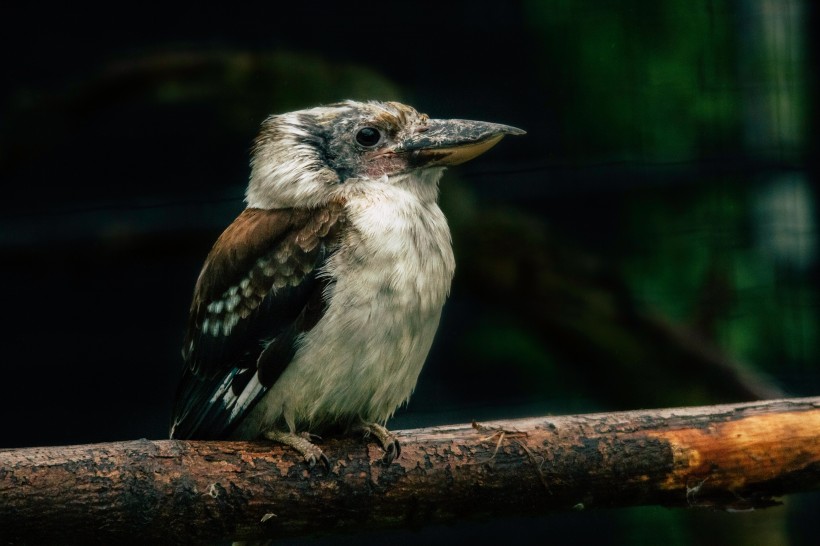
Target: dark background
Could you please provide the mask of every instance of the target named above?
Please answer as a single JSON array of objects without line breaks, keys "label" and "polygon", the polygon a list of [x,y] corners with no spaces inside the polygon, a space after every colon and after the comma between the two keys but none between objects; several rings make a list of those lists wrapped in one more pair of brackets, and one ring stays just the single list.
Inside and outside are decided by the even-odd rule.
[{"label": "dark background", "polygon": [[[0,8],[3,59],[0,92],[0,267],[3,379],[1,448],[165,437],[180,362],[179,351],[192,287],[209,246],[241,209],[250,144],[265,115],[347,98],[399,99],[433,116],[479,119],[523,127],[527,137],[506,140],[484,157],[448,172],[442,183],[442,204],[453,228],[459,270],[438,337],[411,404],[392,423],[393,428],[501,417],[738,401],[771,395],[812,395],[820,391],[818,368],[817,91],[816,8],[801,1],[529,1],[500,3],[272,3],[147,7],[125,4],[66,9],[46,4]],[[808,544],[818,501],[812,495],[792,497],[786,506],[751,515],[673,511],[652,508],[507,520],[366,537],[376,541],[446,543],[461,535],[498,541],[513,531],[523,541],[665,543]],[[537,286],[538,299],[525,298],[529,284]]]}]

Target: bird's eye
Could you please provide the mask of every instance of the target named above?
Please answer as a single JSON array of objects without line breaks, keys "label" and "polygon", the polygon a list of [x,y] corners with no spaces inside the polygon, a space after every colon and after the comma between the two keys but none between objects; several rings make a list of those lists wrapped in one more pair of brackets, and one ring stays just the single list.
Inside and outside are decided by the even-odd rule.
[{"label": "bird's eye", "polygon": [[371,127],[364,127],[357,132],[355,137],[358,144],[364,147],[369,148],[376,146],[380,142],[382,137],[381,133],[378,129]]}]

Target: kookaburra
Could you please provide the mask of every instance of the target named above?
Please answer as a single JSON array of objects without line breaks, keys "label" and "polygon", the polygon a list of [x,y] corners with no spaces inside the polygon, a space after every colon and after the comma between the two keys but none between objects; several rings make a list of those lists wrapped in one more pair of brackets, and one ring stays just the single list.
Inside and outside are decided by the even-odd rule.
[{"label": "kookaburra", "polygon": [[384,426],[397,408],[409,399],[433,340],[455,268],[449,226],[437,203],[439,180],[445,167],[468,161],[494,146],[504,135],[525,133],[513,127],[476,121],[431,119],[410,107],[394,102],[346,102],[268,117],[253,148],[250,180],[246,193],[247,207],[217,240],[206,259],[195,287],[183,355],[186,364],[178,391],[171,430],[171,438],[222,439],[266,438],[295,448],[312,467],[318,460],[327,466],[329,460],[311,441],[311,435],[333,424],[377,438],[389,464],[399,453],[399,444]]}]

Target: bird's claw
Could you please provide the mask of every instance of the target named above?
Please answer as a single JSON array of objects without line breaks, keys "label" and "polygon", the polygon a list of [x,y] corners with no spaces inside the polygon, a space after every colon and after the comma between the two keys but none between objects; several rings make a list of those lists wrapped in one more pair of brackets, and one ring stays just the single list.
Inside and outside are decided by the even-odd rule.
[{"label": "bird's claw", "polygon": [[312,469],[315,465],[319,461],[326,471],[330,471],[330,462],[327,456],[317,447],[313,445],[313,449],[304,454],[304,458],[309,468]]},{"label": "bird's claw", "polygon": [[382,458],[382,462],[386,465],[390,465],[393,461],[399,457],[401,453],[401,447],[399,441],[393,437],[393,440],[387,443],[383,448],[385,452]]},{"label": "bird's claw", "polygon": [[327,456],[323,453],[320,454],[320,459],[326,471],[330,472],[330,462]]},{"label": "bird's claw", "polygon": [[383,426],[377,423],[369,423],[362,421],[359,426],[365,437],[374,436],[384,451],[382,462],[387,465],[391,464],[395,460],[400,456],[401,452],[400,444],[393,434]]}]

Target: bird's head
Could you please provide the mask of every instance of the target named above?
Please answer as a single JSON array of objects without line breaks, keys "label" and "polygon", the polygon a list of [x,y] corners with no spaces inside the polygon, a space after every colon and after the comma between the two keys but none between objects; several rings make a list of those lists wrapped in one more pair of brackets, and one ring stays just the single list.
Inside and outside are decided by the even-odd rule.
[{"label": "bird's head", "polygon": [[340,185],[366,180],[377,180],[386,183],[399,183],[414,174],[426,175],[417,178],[435,186],[444,167],[463,163],[490,149],[506,134],[519,135],[525,131],[509,126],[477,121],[432,119],[408,106],[395,102],[346,102],[273,116],[264,122],[253,152],[251,177],[246,198],[249,207],[270,209],[274,208],[319,206],[334,197]]}]

